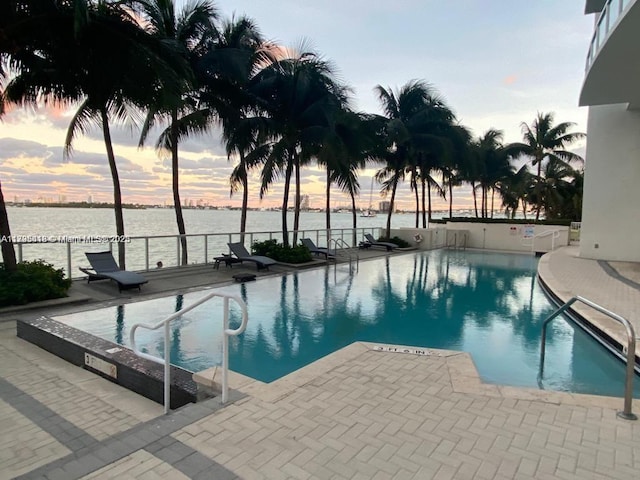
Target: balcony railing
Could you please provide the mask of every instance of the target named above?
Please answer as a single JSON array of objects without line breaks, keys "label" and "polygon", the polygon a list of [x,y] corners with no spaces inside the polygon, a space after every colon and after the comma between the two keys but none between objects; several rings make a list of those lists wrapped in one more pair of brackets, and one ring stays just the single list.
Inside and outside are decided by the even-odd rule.
[{"label": "balcony railing", "polygon": [[624,16],[624,12],[634,0],[608,0],[600,14],[594,30],[587,57],[585,69],[588,71],[592,64],[597,54],[606,41],[609,34],[614,28],[618,21]]}]

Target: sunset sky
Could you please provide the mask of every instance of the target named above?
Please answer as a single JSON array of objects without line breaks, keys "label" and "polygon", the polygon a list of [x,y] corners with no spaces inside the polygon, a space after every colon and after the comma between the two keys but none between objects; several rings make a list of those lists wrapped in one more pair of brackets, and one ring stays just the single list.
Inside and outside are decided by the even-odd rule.
[{"label": "sunset sky", "polygon": [[[245,14],[255,19],[265,37],[286,46],[298,46],[303,40],[335,65],[339,78],[353,88],[353,107],[361,111],[381,113],[373,89],[378,84],[396,89],[412,79],[424,79],[435,87],[453,109],[461,123],[478,136],[491,127],[503,130],[506,142],[521,141],[520,122],[531,123],[538,112],[555,112],[557,122],[570,121],[577,123],[575,131],[586,131],[587,109],[577,105],[594,18],[583,15],[584,1],[456,0],[446,2],[427,0],[397,0],[393,3],[364,0],[309,2],[282,0],[259,2],[252,0],[223,0],[215,2],[223,17]],[[72,111],[44,110],[33,112],[14,108],[0,122],[0,179],[6,201],[42,200],[95,201],[112,201],[113,191],[101,132],[97,129],[75,140],[73,157],[63,162],[62,147]],[[168,159],[157,158],[152,139],[146,149],[137,149],[138,130],[133,126],[114,127],[113,133],[124,201],[128,203],[171,204],[171,174]],[[234,164],[228,161],[216,132],[181,143],[181,193],[183,200],[218,205],[240,205],[240,195],[229,198],[229,176]],[[303,172],[303,193],[310,195],[312,208],[324,206],[324,173],[310,167]],[[281,204],[281,184],[275,185],[260,203],[257,182],[252,181],[251,207],[265,207]],[[361,175],[362,207],[367,205],[373,167]],[[465,188],[453,197],[457,208],[470,207],[471,198]],[[399,200],[401,209],[413,206],[408,185],[402,187]],[[337,192],[333,195],[333,205],[347,205],[347,197]],[[583,155],[585,142],[575,144],[573,149]]]}]

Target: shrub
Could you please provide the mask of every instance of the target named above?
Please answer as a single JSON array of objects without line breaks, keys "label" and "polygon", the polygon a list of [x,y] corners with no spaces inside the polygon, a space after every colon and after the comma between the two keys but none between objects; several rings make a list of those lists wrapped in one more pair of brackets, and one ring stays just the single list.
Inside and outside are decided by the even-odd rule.
[{"label": "shrub", "polygon": [[396,236],[392,238],[380,237],[377,241],[384,242],[389,242],[398,245],[399,248],[406,248],[410,246],[410,244],[406,241]]},{"label": "shrub", "polygon": [[261,255],[266,256],[280,262],[295,264],[305,263],[312,260],[311,254],[307,248],[301,245],[293,247],[287,247],[273,239],[260,242],[254,242],[252,246],[252,252],[256,255]]},{"label": "shrub", "polygon": [[65,297],[71,285],[71,279],[65,279],[63,269],[55,269],[54,266],[41,260],[37,260],[18,263],[16,272],[10,272],[0,267],[0,307],[12,305],[19,305],[42,300]]}]

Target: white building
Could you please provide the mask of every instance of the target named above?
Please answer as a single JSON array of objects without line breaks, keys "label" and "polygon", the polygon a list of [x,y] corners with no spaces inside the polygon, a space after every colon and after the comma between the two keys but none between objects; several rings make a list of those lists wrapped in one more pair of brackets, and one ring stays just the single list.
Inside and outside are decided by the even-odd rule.
[{"label": "white building", "polygon": [[580,243],[580,256],[595,259],[640,262],[640,5],[640,0],[586,0],[585,14],[595,14],[594,32],[588,54],[584,81],[580,96],[580,106],[589,106],[582,225]]}]

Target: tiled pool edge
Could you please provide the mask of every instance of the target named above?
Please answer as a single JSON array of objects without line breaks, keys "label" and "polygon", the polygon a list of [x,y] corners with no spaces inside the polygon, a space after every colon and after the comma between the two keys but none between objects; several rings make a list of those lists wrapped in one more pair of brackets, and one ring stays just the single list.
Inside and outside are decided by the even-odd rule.
[{"label": "tiled pool edge", "polygon": [[[16,324],[17,336],[79,367],[92,372],[110,381],[161,404],[163,403],[163,367],[159,364],[136,356],[131,350],[56,321],[45,316],[34,319],[17,319]],[[191,377],[192,373],[172,365],[171,370],[171,408],[175,409],[197,400],[197,386]]]},{"label": "tiled pool edge", "polygon": [[[291,394],[297,389],[312,383],[323,374],[339,368],[345,363],[371,351],[375,351],[383,355],[417,355],[426,359],[433,358],[443,363],[449,374],[454,392],[459,393],[512,399],[518,401],[530,401],[586,407],[599,407],[617,411],[623,408],[623,398],[572,393],[484,383],[477,370],[470,354],[466,352],[366,342],[355,342],[281,378],[270,383],[255,381],[247,383],[246,378],[239,375],[237,384],[230,378],[230,388],[267,402],[273,403]],[[633,409],[636,412],[640,411],[640,399],[633,399]]]},{"label": "tiled pool edge", "polygon": [[[426,359],[433,358],[443,362],[448,371],[454,392],[520,400],[590,407],[599,407],[617,410],[622,407],[623,398],[542,390],[483,383],[470,354],[466,352],[367,342],[355,342],[287,375],[270,383],[265,383],[230,371],[229,384],[231,389],[267,402],[274,402],[289,395],[297,389],[314,382],[323,374],[341,367],[347,362],[373,350],[383,355],[418,355]],[[130,350],[58,322],[48,317],[42,317],[32,320],[16,320],[17,336],[79,367],[92,372],[156,402],[162,403],[163,378],[161,365],[137,357]],[[193,374],[178,367],[172,367],[171,409],[197,401],[198,386],[192,379]],[[117,381],[105,374],[85,364],[85,352],[100,359],[117,364],[119,373]],[[633,399],[633,411],[640,411],[640,399]],[[119,349],[113,353],[106,352],[113,348]]]}]

